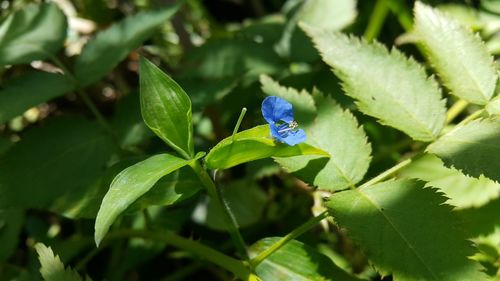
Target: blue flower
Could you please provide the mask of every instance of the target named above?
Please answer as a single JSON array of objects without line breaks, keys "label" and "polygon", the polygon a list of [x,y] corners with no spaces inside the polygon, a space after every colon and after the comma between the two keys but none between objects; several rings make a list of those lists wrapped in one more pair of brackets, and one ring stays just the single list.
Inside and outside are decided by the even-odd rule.
[{"label": "blue flower", "polygon": [[275,96],[269,96],[264,99],[261,110],[264,118],[270,126],[271,135],[279,141],[287,144],[293,146],[306,140],[306,135],[303,129],[297,129],[298,125],[294,118],[292,105],[283,99]]}]

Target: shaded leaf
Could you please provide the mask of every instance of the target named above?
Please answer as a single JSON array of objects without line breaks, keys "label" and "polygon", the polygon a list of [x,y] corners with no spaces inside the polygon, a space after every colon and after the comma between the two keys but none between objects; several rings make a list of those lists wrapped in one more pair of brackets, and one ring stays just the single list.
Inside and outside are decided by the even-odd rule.
[{"label": "shaded leaf", "polygon": [[469,177],[454,169],[445,167],[441,160],[432,154],[427,154],[422,157],[414,161],[400,172],[401,177],[402,176],[420,179],[427,182],[426,186],[437,188],[445,194],[449,199],[447,203],[460,208],[478,207],[487,203],[500,195],[500,184],[482,176],[477,179]]},{"label": "shaded leaf", "polygon": [[424,68],[412,59],[406,58],[402,53],[395,49],[390,52],[383,46],[378,43],[369,44],[356,38],[333,32],[304,25],[303,27],[313,40],[324,61],[331,66],[338,77],[342,80],[344,89],[348,95],[356,99],[358,107],[362,112],[375,117],[382,123],[403,131],[415,140],[432,141],[437,137],[444,125],[445,119],[445,108],[438,85],[433,78],[427,77]]},{"label": "shaded leaf", "polygon": [[145,123],[152,131],[182,156],[188,158],[194,155],[192,115],[190,99],[181,87],[177,83],[148,60],[141,58],[140,63],[140,84],[141,112]]},{"label": "shaded leaf", "polygon": [[30,108],[71,91],[74,89],[74,85],[72,81],[64,75],[38,71],[31,71],[13,79],[4,84],[0,92],[0,124],[22,114]]},{"label": "shaded leaf", "polygon": [[[108,231],[110,226],[119,215],[138,199],[152,188],[158,180],[172,172],[184,166],[188,165],[190,161],[186,160],[167,154],[158,154],[127,168],[121,172],[114,178],[108,191],[102,201],[95,223],[95,241],[98,246]],[[204,155],[198,155],[199,158]]]},{"label": "shaded leaf", "polygon": [[24,222],[24,210],[20,209],[12,209],[8,210],[0,210],[0,241],[4,242],[0,244],[0,262],[4,262],[15,252]]},{"label": "shaded leaf", "polygon": [[446,166],[455,168],[470,176],[477,177],[483,175],[500,183],[500,174],[497,172],[500,171],[500,144],[500,117],[491,117],[486,119],[476,120],[463,125],[458,126],[440,138],[435,142],[428,146],[427,151],[436,155],[442,159]]},{"label": "shaded leaf", "polygon": [[348,111],[343,109],[330,98],[326,98],[316,95],[315,100],[317,108],[317,116],[311,124],[303,127],[308,137],[306,143],[319,148],[329,153],[331,158],[319,158],[316,156],[300,156],[288,158],[274,158],[278,163],[288,171],[308,183],[319,188],[329,190],[339,190],[353,186],[362,179],[368,169],[370,162],[371,146],[367,142],[366,134],[360,126],[354,116]]},{"label": "shaded leaf", "polygon": [[442,204],[447,199],[430,188],[424,188],[424,183],[412,180],[398,180],[385,182],[364,188],[336,193],[331,196],[327,206],[335,220],[340,226],[346,228],[347,232],[364,251],[380,272],[384,275],[393,274],[394,280],[408,281],[419,280],[447,281],[466,280],[487,280],[486,275],[480,272],[481,266],[468,258],[473,252],[472,248],[462,231],[456,228],[459,220],[451,213],[451,207]]},{"label": "shaded leaf", "polygon": [[[64,265],[60,259],[59,256],[55,255],[50,247],[48,247],[41,243],[37,243],[35,246],[39,259],[41,265],[40,272],[45,281],[83,281],[84,279],[74,270],[69,267],[65,269]],[[92,281],[88,276],[85,279],[85,281]]]},{"label": "shaded leaf", "polygon": [[316,148],[310,145],[303,143],[294,146],[290,146],[273,140],[270,132],[269,125],[260,125],[248,130],[243,131],[229,137],[222,140],[213,148],[209,152],[205,160],[206,164],[209,169],[226,169],[243,163],[265,158],[270,157],[288,157],[300,155],[318,155],[323,158],[330,156],[324,151]]},{"label": "shaded leaf", "polygon": [[[292,240],[272,254],[260,264],[255,269],[258,276],[263,280],[282,280],[305,281],[310,281],[314,280],[321,281],[331,280],[353,281],[360,280],[344,271],[335,264],[327,257],[307,245],[296,240]],[[250,247],[249,251],[251,256],[255,256],[265,250],[278,241],[282,237],[269,237],[260,240]]]},{"label": "shaded leaf", "polygon": [[490,100],[493,95],[498,77],[493,62],[493,58],[489,54],[480,38],[476,36],[468,29],[439,11],[423,4],[420,2],[416,2],[415,7],[415,31],[414,31],[425,48],[425,52],[429,60],[446,86],[455,95],[470,102],[478,104],[485,104]]},{"label": "shaded leaf", "polygon": [[179,8],[180,4],[165,8],[156,10],[139,12],[135,15],[127,17],[123,20],[113,25],[109,28],[97,34],[95,38],[87,43],[80,54],[75,61],[74,73],[82,87],[93,83],[99,80],[116,67],[127,55],[155,33],[159,27],[165,23]]},{"label": "shaded leaf", "polygon": [[4,20],[0,26],[0,65],[13,64],[28,63],[34,60],[39,60],[49,58],[55,54],[62,46],[66,37],[67,23],[66,17],[56,4],[50,3],[46,3],[38,5],[32,4],[27,6],[23,9],[13,13]]}]

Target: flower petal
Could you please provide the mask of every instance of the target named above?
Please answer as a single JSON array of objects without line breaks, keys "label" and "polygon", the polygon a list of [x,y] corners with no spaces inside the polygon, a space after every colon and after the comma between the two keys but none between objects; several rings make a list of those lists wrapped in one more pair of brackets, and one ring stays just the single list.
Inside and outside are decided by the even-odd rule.
[{"label": "flower petal", "polygon": [[289,123],[294,120],[293,115],[292,105],[285,100],[281,98],[274,96],[270,96],[265,98],[262,104],[262,114],[264,118],[269,124],[273,124],[279,121],[283,121]]},{"label": "flower petal", "polygon": [[291,131],[283,140],[285,143],[291,146],[304,142],[306,139],[306,135],[304,130],[300,129],[296,131]]}]

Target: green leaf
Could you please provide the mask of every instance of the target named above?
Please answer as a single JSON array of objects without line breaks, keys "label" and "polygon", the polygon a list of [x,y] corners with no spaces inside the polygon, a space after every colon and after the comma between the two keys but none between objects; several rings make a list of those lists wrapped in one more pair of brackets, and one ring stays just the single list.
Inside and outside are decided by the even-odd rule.
[{"label": "green leaf", "polygon": [[[74,270],[69,267],[65,269],[64,265],[60,259],[59,256],[55,255],[50,247],[48,247],[41,243],[37,243],[35,246],[39,259],[41,265],[40,272],[42,276],[45,281],[83,281],[80,275]],[[92,281],[87,275],[85,281]]]},{"label": "green leaf", "polygon": [[463,125],[458,126],[443,136],[435,142],[428,146],[427,151],[436,155],[442,159],[446,166],[455,168],[470,176],[477,177],[483,175],[500,183],[500,156],[500,125],[500,117],[494,116],[486,119],[476,120]]},{"label": "green leaf", "polygon": [[330,30],[340,30],[354,22],[357,15],[356,6],[357,5],[356,0],[309,0],[304,2],[299,15],[299,20],[309,25]]},{"label": "green leaf", "polygon": [[381,123],[403,131],[415,140],[426,141],[432,141],[438,136],[445,123],[445,108],[438,85],[433,78],[427,77],[424,68],[412,59],[406,58],[402,53],[395,49],[390,52],[379,43],[369,44],[356,38],[339,33],[318,29],[304,25],[303,28],[313,40],[324,61],[331,66],[336,74],[342,81],[346,93],[357,100],[357,105],[362,112],[378,118]]},{"label": "green leaf", "polygon": [[393,280],[408,281],[426,280],[441,281],[472,280],[487,280],[485,275],[480,271],[480,265],[467,258],[474,252],[462,231],[455,227],[460,222],[453,214],[450,207],[442,203],[447,199],[430,188],[424,188],[424,183],[412,180],[398,180],[385,182],[364,188],[336,193],[331,196],[327,205],[332,216],[339,225],[346,229],[348,233],[361,248],[383,275],[393,273]]},{"label": "green leaf", "polygon": [[482,176],[477,179],[469,177],[454,169],[446,168],[440,159],[431,154],[427,154],[413,162],[399,173],[402,176],[420,179],[427,182],[426,186],[437,188],[445,194],[449,199],[446,203],[461,208],[479,207],[487,203],[500,195],[500,184]]},{"label": "green leaf", "polygon": [[46,208],[59,198],[75,192],[80,192],[101,175],[113,152],[113,146],[111,137],[103,132],[98,124],[81,118],[58,118],[47,121],[44,125],[27,132],[17,144],[4,154],[0,163],[0,208],[18,207],[33,208]]},{"label": "green leaf", "polygon": [[[108,231],[111,225],[117,217],[138,199],[152,188],[158,180],[172,172],[177,170],[189,164],[191,160],[186,160],[167,154],[160,154],[151,157],[128,168],[119,173],[114,179],[110,187],[101,204],[95,223],[95,241],[98,246]],[[201,157],[201,154],[196,157]]]},{"label": "green leaf", "polygon": [[348,111],[343,109],[330,98],[326,98],[316,95],[317,116],[313,122],[303,127],[307,135],[306,143],[330,153],[331,157],[322,159],[315,156],[300,156],[288,158],[274,158],[278,163],[287,170],[302,180],[314,186],[328,190],[340,190],[353,186],[361,180],[368,169],[370,162],[371,147],[367,140],[365,132],[359,125],[355,117]]},{"label": "green leaf", "polygon": [[0,26],[0,65],[13,64],[28,63],[34,60],[39,60],[49,58],[55,54],[62,46],[66,37],[67,23],[67,19],[61,10],[55,4],[48,3],[38,5],[32,4],[27,6],[23,9],[15,12],[5,19]]},{"label": "green leaf", "polygon": [[322,158],[329,157],[329,153],[304,143],[299,144],[294,146],[290,146],[273,140],[271,136],[269,125],[261,125],[238,133],[222,140],[209,152],[206,158],[206,164],[209,169],[226,169],[244,163],[260,159],[271,157],[288,157],[300,155],[320,155]]},{"label": "green leaf", "polygon": [[6,82],[0,92],[0,123],[3,123],[21,114],[30,108],[71,91],[75,88],[72,81],[64,75],[38,71],[31,71]]},{"label": "green leaf", "polygon": [[158,136],[182,156],[188,158],[194,155],[192,118],[191,103],[189,97],[177,83],[153,64],[146,59],[141,58],[140,63],[140,84],[141,110],[144,121],[149,128]]},{"label": "green leaf", "polygon": [[500,96],[499,96],[495,98],[486,105],[486,109],[489,114],[492,115],[500,115]]},{"label": "green leaf", "polygon": [[0,241],[8,241],[8,243],[0,243],[0,262],[4,262],[15,252],[24,222],[24,210],[20,209],[11,209],[7,210],[0,210]]},{"label": "green leaf", "polygon": [[476,36],[468,29],[439,11],[423,4],[420,2],[416,2],[415,7],[415,33],[423,45],[429,60],[448,89],[450,89],[451,93],[463,99],[476,104],[485,104],[490,100],[493,95],[498,77],[494,66],[493,59],[489,54],[479,36]]},{"label": "green leaf", "polygon": [[[267,204],[267,196],[255,182],[244,180],[240,181],[234,181],[227,185],[222,186],[221,190],[224,198],[230,208],[233,215],[239,227],[247,227],[260,221]],[[207,196],[200,201],[193,212],[192,216],[194,221],[207,226],[212,229],[226,231],[227,229],[220,207],[211,198]]]},{"label": "green leaf", "polygon": [[105,31],[99,32],[95,38],[87,43],[82,51],[81,55],[77,57],[74,68],[74,72],[80,84],[84,86],[91,84],[99,80],[114,69],[127,55],[155,33],[159,27],[163,25],[179,8],[180,4],[165,8],[151,11],[144,11],[132,16],[127,17],[124,20],[113,25]]},{"label": "green leaf", "polygon": [[[360,280],[344,271],[335,264],[326,256],[320,253],[307,245],[296,240],[292,240],[272,254],[256,267],[256,274],[263,280],[282,280],[305,281],[324,281],[328,280],[335,281],[353,281]],[[252,258],[278,241],[282,237],[268,237],[258,241],[248,249]]]}]

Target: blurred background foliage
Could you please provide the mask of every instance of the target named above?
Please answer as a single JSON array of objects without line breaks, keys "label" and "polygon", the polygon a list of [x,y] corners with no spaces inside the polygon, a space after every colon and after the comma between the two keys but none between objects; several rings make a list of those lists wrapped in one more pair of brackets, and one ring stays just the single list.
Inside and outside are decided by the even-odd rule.
[{"label": "blurred background foliage", "polygon": [[[378,40],[389,46],[396,44],[407,54],[423,62],[417,48],[403,44],[412,39],[405,35],[411,27],[413,1],[394,0],[372,1],[338,0],[186,0],[175,10],[178,1],[166,0],[1,0],[0,8],[0,280],[40,280],[39,263],[33,247],[36,242],[45,242],[68,265],[96,280],[231,280],[231,275],[186,252],[177,250],[161,242],[132,239],[113,240],[96,249],[93,240],[93,226],[96,213],[113,177],[124,168],[168,148],[144,126],[140,113],[138,94],[138,57],[144,55],[177,80],[192,99],[196,147],[205,152],[230,134],[243,107],[249,110],[240,128],[245,129],[265,122],[260,115],[260,103],[265,96],[260,87],[259,76],[265,73],[284,85],[311,91],[316,88],[334,98],[345,108],[354,109],[353,101],[343,93],[336,77],[321,60],[311,42],[296,25],[301,21]],[[285,173],[272,160],[266,159],[220,171],[216,175],[241,227],[246,240],[253,243],[263,237],[284,235],[321,210],[321,193]],[[234,249],[216,211],[189,169],[184,168],[161,180],[149,193],[142,197],[114,227],[129,227],[172,230],[228,253],[233,253]],[[463,179],[435,158],[423,158],[402,172],[411,178],[424,174],[448,195],[459,214],[479,225],[470,235],[482,250],[476,256],[494,277],[500,267],[500,233],[498,229],[499,185],[490,181]],[[344,232],[327,222],[299,239],[324,254],[345,270],[371,280],[382,280]],[[472,1],[443,1],[424,1],[439,7],[480,34],[492,54],[500,55],[500,2],[494,0]],[[373,145],[374,158],[368,177],[378,174],[421,145],[396,130],[380,125],[372,118],[353,110]],[[445,189],[458,184],[463,184],[452,190]]]}]

